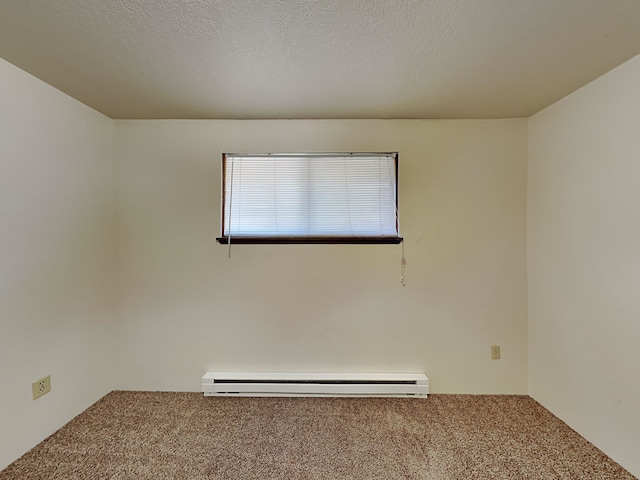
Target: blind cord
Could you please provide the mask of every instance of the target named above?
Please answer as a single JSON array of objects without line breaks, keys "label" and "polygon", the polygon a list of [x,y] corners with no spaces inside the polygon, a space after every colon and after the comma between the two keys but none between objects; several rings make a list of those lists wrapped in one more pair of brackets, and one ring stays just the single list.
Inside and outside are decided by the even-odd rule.
[{"label": "blind cord", "polygon": [[403,287],[406,286],[405,279],[406,259],[405,260],[404,249],[404,240],[400,242],[401,250],[401,257],[400,266],[401,272],[400,281]]},{"label": "blind cord", "polygon": [[231,158],[231,170],[230,181],[229,204],[229,220],[227,236],[228,242],[228,258],[231,258],[231,226],[232,222],[231,218],[232,214],[232,210],[233,188],[233,184],[234,162]]}]

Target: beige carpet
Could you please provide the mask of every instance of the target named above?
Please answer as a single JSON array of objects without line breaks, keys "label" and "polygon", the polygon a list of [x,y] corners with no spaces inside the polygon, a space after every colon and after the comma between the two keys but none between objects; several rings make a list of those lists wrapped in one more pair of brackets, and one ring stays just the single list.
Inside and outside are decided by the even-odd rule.
[{"label": "beige carpet", "polygon": [[511,396],[432,395],[427,399],[213,398],[194,393],[113,392],[102,399],[0,473],[0,480],[21,479],[344,479],[634,479],[631,475],[529,397]]}]

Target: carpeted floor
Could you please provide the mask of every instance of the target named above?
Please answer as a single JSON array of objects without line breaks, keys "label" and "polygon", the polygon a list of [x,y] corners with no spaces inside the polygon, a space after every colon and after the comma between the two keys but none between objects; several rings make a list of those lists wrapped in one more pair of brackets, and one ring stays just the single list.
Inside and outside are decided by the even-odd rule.
[{"label": "carpeted floor", "polygon": [[118,392],[106,396],[0,473],[0,480],[19,479],[155,479],[386,479],[614,479],[618,480],[635,478],[529,397],[513,396],[432,395],[427,399],[267,398],[214,398],[195,393]]}]

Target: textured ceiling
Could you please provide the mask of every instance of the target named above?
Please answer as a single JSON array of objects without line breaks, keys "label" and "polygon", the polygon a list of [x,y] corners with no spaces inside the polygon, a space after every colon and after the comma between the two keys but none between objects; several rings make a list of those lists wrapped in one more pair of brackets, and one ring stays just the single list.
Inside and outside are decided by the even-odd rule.
[{"label": "textured ceiling", "polygon": [[0,0],[0,56],[110,117],[119,119],[130,118],[489,118],[529,116],[640,52],[640,0]]}]

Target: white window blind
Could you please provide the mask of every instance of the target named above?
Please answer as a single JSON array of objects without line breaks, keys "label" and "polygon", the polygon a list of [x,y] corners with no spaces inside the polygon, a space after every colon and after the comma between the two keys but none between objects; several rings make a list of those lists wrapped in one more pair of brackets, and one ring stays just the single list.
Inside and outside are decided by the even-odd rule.
[{"label": "white window blind", "polygon": [[399,243],[397,207],[397,153],[353,154],[223,154],[222,238],[218,239],[221,243],[231,243],[275,241],[333,241],[338,242],[359,241],[363,243]]}]

